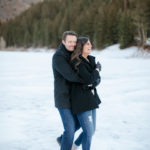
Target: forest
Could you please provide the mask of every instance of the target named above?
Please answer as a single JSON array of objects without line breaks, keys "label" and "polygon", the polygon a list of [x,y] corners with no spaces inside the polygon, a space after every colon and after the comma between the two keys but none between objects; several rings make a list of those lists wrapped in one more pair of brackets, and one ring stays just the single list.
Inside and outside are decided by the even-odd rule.
[{"label": "forest", "polygon": [[143,48],[148,47],[146,43],[148,38],[150,38],[150,0],[85,0],[45,0],[42,2],[40,2],[32,6],[18,16],[5,22],[0,22],[0,37],[3,37],[6,42],[7,47],[11,46],[22,47],[40,47],[57,48],[61,40],[61,36],[64,31],[68,30],[72,30],[83,36],[88,36],[92,42],[94,48],[101,49],[113,44],[119,43],[121,49],[125,48],[132,45],[136,45]]}]

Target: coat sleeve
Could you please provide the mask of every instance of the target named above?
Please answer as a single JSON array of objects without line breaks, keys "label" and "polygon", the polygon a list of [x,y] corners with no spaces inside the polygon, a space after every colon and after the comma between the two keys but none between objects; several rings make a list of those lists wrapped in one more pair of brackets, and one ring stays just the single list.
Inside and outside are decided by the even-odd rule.
[{"label": "coat sleeve", "polygon": [[100,77],[99,73],[100,72],[95,69],[94,68],[93,72],[89,72],[85,66],[85,65],[81,63],[78,67],[79,71],[79,73],[78,71],[79,75],[85,83],[85,84],[89,85],[90,84],[95,85],[95,84]]},{"label": "coat sleeve", "polygon": [[53,64],[53,68],[55,68],[57,72],[59,72],[64,78],[65,79],[69,81],[70,82],[75,82],[82,83],[82,81],[77,74],[78,73],[75,73],[71,66],[63,56],[59,55],[54,55],[53,58],[52,62]]}]

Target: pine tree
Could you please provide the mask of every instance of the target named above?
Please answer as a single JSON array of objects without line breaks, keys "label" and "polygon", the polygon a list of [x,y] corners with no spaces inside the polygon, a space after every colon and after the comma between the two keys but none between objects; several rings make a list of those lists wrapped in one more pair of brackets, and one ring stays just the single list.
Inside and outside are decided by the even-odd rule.
[{"label": "pine tree", "polygon": [[148,0],[142,0],[144,1],[136,0],[138,1],[134,1],[135,5],[135,9],[133,11],[133,15],[134,23],[137,29],[138,36],[140,39],[139,46],[143,47],[144,48],[146,44],[148,33],[148,32],[150,28],[150,1]]},{"label": "pine tree", "polygon": [[132,20],[130,16],[127,12],[123,12],[125,13],[122,13],[119,25],[119,38],[120,48],[122,49],[126,47],[133,42],[134,38],[134,34],[133,30],[134,32],[133,28],[134,29],[133,27]]},{"label": "pine tree", "polygon": [[103,3],[103,5],[102,5],[100,10],[99,11],[99,15],[98,15],[96,20],[99,20],[96,25],[95,27],[96,31],[95,29],[95,33],[94,37],[96,38],[95,44],[96,42],[96,47],[101,48],[103,48],[107,46],[111,45],[115,43],[117,43],[118,39],[118,29],[117,29],[119,17],[119,13],[114,4],[113,5],[111,4]]}]

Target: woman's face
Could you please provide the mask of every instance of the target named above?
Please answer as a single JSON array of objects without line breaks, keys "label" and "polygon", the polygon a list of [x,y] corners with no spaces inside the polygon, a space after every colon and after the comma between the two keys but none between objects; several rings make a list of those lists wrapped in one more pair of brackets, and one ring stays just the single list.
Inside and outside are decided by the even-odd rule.
[{"label": "woman's face", "polygon": [[90,54],[92,46],[91,42],[88,40],[83,47],[82,55],[83,53],[83,55],[87,55]]}]

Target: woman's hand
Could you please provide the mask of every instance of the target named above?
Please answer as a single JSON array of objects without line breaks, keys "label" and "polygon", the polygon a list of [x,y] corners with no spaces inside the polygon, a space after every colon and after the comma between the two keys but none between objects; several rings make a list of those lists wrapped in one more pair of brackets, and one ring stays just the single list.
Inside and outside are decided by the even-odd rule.
[{"label": "woman's hand", "polygon": [[99,61],[98,61],[96,65],[96,69],[99,71],[101,71],[101,65]]}]

